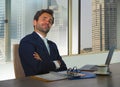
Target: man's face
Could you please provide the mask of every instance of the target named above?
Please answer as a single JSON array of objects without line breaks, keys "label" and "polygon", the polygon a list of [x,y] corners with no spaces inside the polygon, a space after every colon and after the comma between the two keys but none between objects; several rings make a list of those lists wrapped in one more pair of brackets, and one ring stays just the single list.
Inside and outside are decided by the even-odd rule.
[{"label": "man's face", "polygon": [[36,30],[43,33],[47,34],[49,31],[52,25],[53,19],[51,15],[47,13],[43,13],[39,18],[38,21],[34,20],[34,25]]}]

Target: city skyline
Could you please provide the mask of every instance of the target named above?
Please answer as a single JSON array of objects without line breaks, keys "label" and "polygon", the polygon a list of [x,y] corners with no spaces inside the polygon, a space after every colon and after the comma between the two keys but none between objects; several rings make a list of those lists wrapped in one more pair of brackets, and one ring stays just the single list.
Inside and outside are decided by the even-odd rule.
[{"label": "city skyline", "polygon": [[92,0],[92,51],[103,51],[108,50],[112,47],[115,46],[116,49],[117,43],[117,32],[116,34],[117,30],[117,4],[116,0]]},{"label": "city skyline", "polygon": [[[109,1],[103,0],[99,0],[101,1],[95,0],[81,0],[81,43],[82,41],[81,46],[81,50],[89,48],[91,48],[95,51],[96,50],[97,52],[97,50],[101,51],[105,50],[109,50],[110,47],[114,45],[116,46],[116,48],[120,46],[118,46],[119,40],[118,42],[119,36],[118,32],[117,34],[119,24],[117,23],[117,19],[115,18],[120,18],[117,15],[117,10],[118,12],[116,2],[120,2],[119,1],[113,0],[107,0]],[[96,1],[96,4],[93,3],[93,1]],[[99,12],[100,10],[101,12],[101,13]],[[96,23],[97,25],[97,26],[95,25]],[[93,9],[94,7],[94,11]],[[93,15],[94,13],[94,17]],[[102,7],[99,7],[100,6]],[[93,37],[94,36],[96,37]]]}]

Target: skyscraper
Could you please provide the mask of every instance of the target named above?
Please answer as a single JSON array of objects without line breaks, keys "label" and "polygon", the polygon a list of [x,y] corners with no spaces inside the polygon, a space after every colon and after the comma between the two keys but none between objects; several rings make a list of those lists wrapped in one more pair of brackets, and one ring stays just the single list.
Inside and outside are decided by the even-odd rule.
[{"label": "skyscraper", "polygon": [[5,0],[1,0],[0,3],[0,59],[3,59],[4,57],[4,52],[5,48],[4,50],[5,43],[3,42],[5,42],[4,38],[5,36],[5,32],[4,34],[5,30]]},{"label": "skyscraper", "polygon": [[4,27],[5,19],[5,0],[1,0],[0,5],[0,38],[4,38],[4,31],[5,25]]},{"label": "skyscraper", "polygon": [[117,44],[117,1],[115,0],[92,0],[92,50],[95,51],[100,51],[109,50],[110,47],[114,45],[115,47]]}]

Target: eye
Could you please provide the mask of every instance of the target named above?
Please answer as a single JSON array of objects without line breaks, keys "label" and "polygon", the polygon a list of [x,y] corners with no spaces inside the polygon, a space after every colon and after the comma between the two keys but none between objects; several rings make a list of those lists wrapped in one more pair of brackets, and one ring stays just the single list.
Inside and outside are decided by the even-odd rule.
[{"label": "eye", "polygon": [[48,21],[52,26],[53,22],[53,19],[45,17],[42,17],[41,20],[44,21]]},{"label": "eye", "polygon": [[50,18],[49,23],[52,24],[53,22],[52,18],[51,20]]}]

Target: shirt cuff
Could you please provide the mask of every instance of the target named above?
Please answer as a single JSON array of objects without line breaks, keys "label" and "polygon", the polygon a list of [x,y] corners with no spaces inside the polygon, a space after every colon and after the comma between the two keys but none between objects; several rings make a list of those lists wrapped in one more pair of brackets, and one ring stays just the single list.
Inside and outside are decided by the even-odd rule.
[{"label": "shirt cuff", "polygon": [[56,69],[59,69],[60,67],[59,63],[57,61],[53,61],[56,67]]}]

